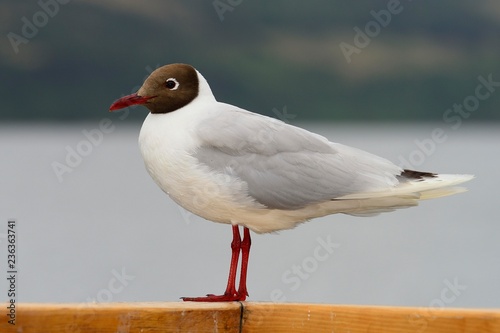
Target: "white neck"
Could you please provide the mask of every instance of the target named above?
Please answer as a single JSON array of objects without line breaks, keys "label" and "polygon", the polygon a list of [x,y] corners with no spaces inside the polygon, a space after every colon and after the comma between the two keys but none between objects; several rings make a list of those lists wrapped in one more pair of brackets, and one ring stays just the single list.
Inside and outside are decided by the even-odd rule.
[{"label": "white neck", "polygon": [[203,76],[201,73],[196,70],[198,76],[199,84],[199,91],[198,95],[196,99],[204,100],[208,99],[212,100],[216,100],[207,81]]}]

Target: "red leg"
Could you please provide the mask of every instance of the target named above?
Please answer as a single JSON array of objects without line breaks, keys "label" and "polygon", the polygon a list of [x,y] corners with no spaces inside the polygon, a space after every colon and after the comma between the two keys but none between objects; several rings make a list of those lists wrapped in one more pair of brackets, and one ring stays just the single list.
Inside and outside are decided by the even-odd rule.
[{"label": "red leg", "polygon": [[[233,234],[233,240],[231,244],[232,254],[228,280],[226,290],[223,295],[217,295],[209,294],[205,297],[181,297],[185,301],[210,302],[217,302],[232,301],[245,300],[247,295],[246,288],[246,273],[248,261],[248,254],[250,246],[250,237],[248,228],[244,228],[244,237],[243,242],[249,245],[244,245],[241,240],[238,226],[232,226]],[[236,290],[235,283],[240,250],[247,253],[246,255],[242,254],[242,270],[241,275],[243,278],[243,263],[245,273],[243,283],[240,278],[240,284],[238,292]],[[240,291],[244,291],[243,297],[240,292]],[[244,286],[242,290],[242,285]]]},{"label": "red leg", "polygon": [[225,289],[224,295],[233,295],[237,294],[235,285],[236,283],[237,265],[238,267],[239,256],[241,249],[241,239],[239,229],[237,225],[232,226],[233,235],[233,239],[231,243],[231,247],[232,253],[229,273],[226,290]]},{"label": "red leg", "polygon": [[251,244],[251,240],[250,233],[248,228],[244,227],[244,235],[243,240],[241,246],[242,257],[240,278],[238,292],[239,297],[238,301],[244,301],[248,295],[246,284],[247,272],[249,256]]}]

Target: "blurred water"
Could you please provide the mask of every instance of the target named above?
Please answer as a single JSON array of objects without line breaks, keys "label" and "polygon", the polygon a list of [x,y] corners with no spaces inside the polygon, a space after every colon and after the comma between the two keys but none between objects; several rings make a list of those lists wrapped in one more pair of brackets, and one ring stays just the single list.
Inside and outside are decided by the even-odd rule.
[{"label": "blurred water", "polygon": [[[5,274],[6,260],[6,222],[10,217],[18,220],[18,302],[150,301],[176,301],[181,296],[196,296],[224,291],[229,262],[231,233],[229,226],[207,222],[182,210],[159,190],[145,171],[137,145],[139,125],[126,125],[117,121],[111,124],[101,123],[102,138],[97,133],[100,124],[5,126],[0,127],[1,175],[0,208],[0,266]],[[425,202],[418,207],[368,218],[335,215],[314,220],[289,231],[268,235],[254,235],[250,261],[248,286],[251,301],[283,300],[296,302],[467,307],[500,307],[500,215],[498,211],[498,179],[500,126],[465,124],[455,130],[445,124],[402,125],[306,124],[302,126],[325,135],[331,140],[360,148],[396,161],[414,161],[416,169],[447,173],[473,173],[477,178],[468,184],[469,192],[451,197]],[[70,150],[79,150],[85,154],[80,162],[74,155],[70,160],[73,167],[61,169]],[[0,278],[0,300],[7,300],[7,281]],[[438,142],[430,142],[432,130],[442,128]],[[329,249],[321,245],[328,242],[335,243]],[[60,175],[59,179],[53,168],[58,164]]]}]

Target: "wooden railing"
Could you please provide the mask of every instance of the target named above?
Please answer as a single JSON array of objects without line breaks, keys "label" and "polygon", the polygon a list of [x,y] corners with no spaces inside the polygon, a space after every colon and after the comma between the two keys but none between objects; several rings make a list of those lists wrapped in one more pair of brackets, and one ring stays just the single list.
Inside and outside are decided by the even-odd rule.
[{"label": "wooden railing", "polygon": [[[205,303],[177,302],[171,303],[50,304],[16,304],[15,317],[15,325],[8,322],[10,317],[3,315],[0,322],[0,332],[46,333],[79,332],[119,333],[150,332],[216,332],[220,333],[253,332],[285,333],[304,332],[345,332],[424,333],[451,333],[464,332],[479,333],[500,332],[500,309],[443,309],[399,307],[331,305],[244,302],[220,303]],[[3,312],[5,314],[6,304],[2,304]]]}]

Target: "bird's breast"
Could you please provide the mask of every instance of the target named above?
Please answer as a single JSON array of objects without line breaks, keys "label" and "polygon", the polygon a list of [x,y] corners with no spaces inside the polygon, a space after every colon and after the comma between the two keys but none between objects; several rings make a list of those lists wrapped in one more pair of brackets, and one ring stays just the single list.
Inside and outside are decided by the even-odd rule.
[{"label": "bird's breast", "polygon": [[193,165],[193,157],[191,157],[192,151],[196,148],[196,143],[192,136],[188,135],[189,129],[178,122],[176,117],[169,117],[169,115],[161,115],[149,114],[142,127],[139,137],[139,147],[147,169],[150,175],[163,190],[168,193],[175,192],[187,186],[185,179],[189,175]]},{"label": "bird's breast", "polygon": [[190,126],[183,127],[171,117],[159,117],[150,114],[142,126],[138,141],[147,171],[160,188],[181,206],[193,213],[213,221],[229,223],[235,211],[242,207],[255,205],[247,195],[247,191],[241,185],[239,180],[212,170],[193,156],[200,144],[197,140],[195,133],[190,133]]}]

